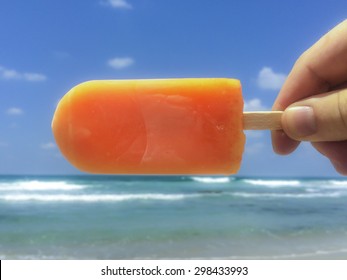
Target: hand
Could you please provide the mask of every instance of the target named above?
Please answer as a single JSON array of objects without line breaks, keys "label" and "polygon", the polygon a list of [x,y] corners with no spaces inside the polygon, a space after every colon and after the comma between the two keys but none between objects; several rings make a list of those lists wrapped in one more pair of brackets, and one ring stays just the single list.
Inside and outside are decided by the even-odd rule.
[{"label": "hand", "polygon": [[331,161],[337,171],[342,174],[347,175],[347,19],[325,35],[315,44],[300,56],[289,75],[273,105],[273,110],[284,110],[282,121],[283,131],[273,131],[272,138],[274,151],[279,154],[288,154],[295,150],[301,141],[310,141],[314,147]]}]

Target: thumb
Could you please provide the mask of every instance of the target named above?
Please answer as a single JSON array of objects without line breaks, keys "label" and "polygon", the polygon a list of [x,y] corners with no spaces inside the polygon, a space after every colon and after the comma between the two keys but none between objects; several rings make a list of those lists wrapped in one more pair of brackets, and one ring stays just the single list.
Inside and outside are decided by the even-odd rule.
[{"label": "thumb", "polygon": [[328,93],[317,95],[292,104],[284,112],[282,118],[282,125],[283,129],[288,136],[296,140],[303,141],[319,142],[326,141],[341,141],[347,139],[347,89],[333,91]]}]

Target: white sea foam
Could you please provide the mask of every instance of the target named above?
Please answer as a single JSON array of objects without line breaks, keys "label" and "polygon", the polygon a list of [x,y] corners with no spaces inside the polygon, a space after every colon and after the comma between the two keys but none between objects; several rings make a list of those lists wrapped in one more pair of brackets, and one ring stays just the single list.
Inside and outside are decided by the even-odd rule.
[{"label": "white sea foam", "polygon": [[[291,253],[279,255],[236,255],[225,257],[213,257],[210,259],[234,259],[238,260],[243,259],[300,259],[305,258],[316,259],[320,259],[320,257],[325,256],[329,258],[327,259],[336,259],[336,255],[344,254],[347,253],[347,248],[341,248],[343,249],[331,250],[318,250],[310,252],[296,253]],[[191,258],[194,259],[202,259],[200,258]]]},{"label": "white sea foam", "polygon": [[82,195],[70,195],[62,194],[52,195],[30,194],[20,194],[6,195],[0,196],[0,200],[9,201],[30,201],[53,202],[118,202],[136,200],[153,200],[172,201],[203,196],[200,194],[168,194],[150,193],[147,194],[106,194],[102,195],[98,194]]},{"label": "white sea foam", "polygon": [[227,183],[231,181],[230,178],[231,177],[192,177],[193,180],[198,182],[205,183]]},{"label": "white sea foam", "polygon": [[252,193],[236,192],[234,193],[229,193],[233,196],[235,196],[247,198],[335,198],[343,196],[347,194],[341,192],[337,192],[323,193],[324,192],[316,193],[295,193],[297,194],[291,193]]},{"label": "white sea foam", "polygon": [[7,260],[5,259],[12,260],[58,260],[62,259],[66,260],[68,259],[72,259],[74,258],[70,256],[50,255],[46,255],[42,254],[41,256],[40,254],[34,255],[12,254],[14,253],[7,255],[0,255],[0,259],[3,260]]},{"label": "white sea foam", "polygon": [[304,181],[302,186],[308,188],[306,189],[319,190],[323,190],[321,189],[328,190],[337,190],[346,191],[347,189],[347,181],[341,180],[307,180],[309,181]]},{"label": "white sea foam", "polygon": [[253,185],[256,185],[263,186],[271,188],[288,187],[298,187],[302,185],[302,183],[298,180],[273,180],[255,179],[244,179],[243,182]]},{"label": "white sea foam", "polygon": [[329,180],[328,183],[335,188],[337,187],[338,188],[347,188],[347,181],[344,181],[340,180],[342,181],[336,180]]},{"label": "white sea foam", "polygon": [[0,191],[55,191],[59,190],[66,191],[79,190],[85,188],[85,186],[81,185],[74,184],[70,184],[63,181],[42,181],[33,180],[29,181],[24,181],[8,183],[0,183]]}]

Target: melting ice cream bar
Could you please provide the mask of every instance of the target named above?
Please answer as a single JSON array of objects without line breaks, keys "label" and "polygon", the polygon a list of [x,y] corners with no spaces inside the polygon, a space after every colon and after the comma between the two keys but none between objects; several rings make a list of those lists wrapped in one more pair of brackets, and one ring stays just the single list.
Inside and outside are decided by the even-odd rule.
[{"label": "melting ice cream bar", "polygon": [[240,82],[235,79],[215,78],[197,79],[122,80],[111,80],[89,81],[78,85],[70,90],[61,100],[58,105],[52,121],[52,130],[58,146],[65,157],[71,164],[83,171],[98,174],[233,174],[239,170],[245,143],[244,129],[277,129],[280,122],[280,112],[263,117],[264,113],[255,113],[247,115],[243,112],[243,101]]}]

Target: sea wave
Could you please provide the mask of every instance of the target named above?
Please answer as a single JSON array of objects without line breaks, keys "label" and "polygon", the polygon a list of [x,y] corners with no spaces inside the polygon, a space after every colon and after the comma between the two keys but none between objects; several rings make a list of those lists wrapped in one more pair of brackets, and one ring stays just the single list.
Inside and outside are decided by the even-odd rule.
[{"label": "sea wave", "polygon": [[326,184],[330,187],[335,188],[347,188],[347,181],[345,180],[330,180],[326,182],[329,184]]},{"label": "sea wave", "polygon": [[[239,260],[244,260],[242,259],[251,260],[267,259],[276,260],[284,260],[291,259],[296,260],[309,259],[313,260],[325,258],[326,259],[336,260],[346,256],[347,252],[347,248],[337,249],[315,250],[303,252],[283,252],[283,254],[269,254],[249,255],[245,254],[222,256],[224,255],[212,256],[208,259],[215,260],[228,260],[232,259]],[[12,253],[10,254],[4,254],[0,255],[0,259],[7,260],[5,259],[13,260],[11,259],[20,260],[55,260],[64,259],[71,260],[76,259],[75,254],[66,254],[62,255],[58,254],[53,255],[43,254],[26,254],[28,255]],[[183,258],[189,260],[203,260],[207,258],[199,256],[191,256],[189,257]],[[84,255],[81,257],[89,259],[93,259],[96,257],[93,255],[88,256]],[[141,259],[152,259],[145,257],[141,257]],[[175,259],[175,258],[170,257],[170,259]]]},{"label": "sea wave", "polygon": [[[303,259],[301,258],[319,259],[323,256],[329,257],[329,259],[337,259],[340,255],[344,256],[347,252],[347,248],[340,248],[342,249],[330,250],[318,250],[310,252],[296,253],[291,253],[279,255],[269,255],[241,256],[243,255],[237,256],[229,256],[225,259]],[[214,259],[222,259],[224,258],[211,258]]]},{"label": "sea wave", "polygon": [[279,180],[273,179],[242,179],[241,181],[247,185],[267,187],[268,188],[282,188],[291,187],[310,188],[311,190],[316,189],[347,189],[347,180],[341,180],[333,179],[329,180],[311,179],[300,179],[302,180],[296,179]]},{"label": "sea wave", "polygon": [[316,193],[251,193],[239,192],[235,192],[233,193],[229,193],[233,196],[247,198],[336,198],[344,196],[346,196],[347,194],[342,192],[336,192],[322,193],[324,192]]},{"label": "sea wave", "polygon": [[343,192],[326,192],[292,193],[258,193],[236,192],[199,192],[197,193],[191,193],[185,194],[181,193],[171,194],[153,193],[131,194],[52,194],[14,194],[0,195],[0,201],[15,202],[28,202],[32,201],[43,202],[114,202],[137,201],[174,201],[197,198],[202,198],[227,196],[244,198],[275,199],[284,199],[288,198],[297,199],[331,198],[337,198],[347,196],[347,193]]},{"label": "sea wave", "polygon": [[243,179],[242,181],[247,184],[263,186],[271,188],[288,187],[298,187],[302,185],[302,184],[303,183],[298,180],[274,180],[256,179]]},{"label": "sea wave", "polygon": [[229,183],[231,180],[231,178],[229,177],[191,177],[193,181],[204,183]]},{"label": "sea wave", "polygon": [[7,201],[30,201],[53,202],[118,202],[136,200],[153,200],[172,201],[181,200],[189,198],[199,197],[203,194],[170,194],[150,193],[145,194],[105,194],[103,195],[99,194],[77,195],[56,194],[56,195],[24,194],[10,195],[6,195],[0,196],[0,200]]},{"label": "sea wave", "polygon": [[68,183],[64,181],[44,181],[33,180],[29,181],[23,181],[7,183],[0,183],[0,191],[58,191],[56,190],[67,191],[80,190],[85,188],[87,186]]}]

